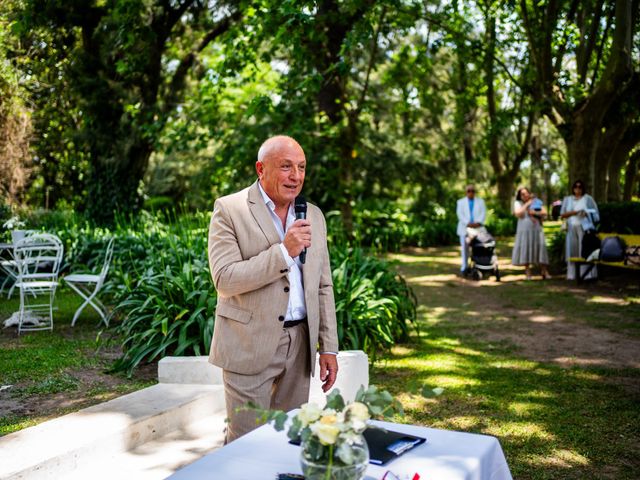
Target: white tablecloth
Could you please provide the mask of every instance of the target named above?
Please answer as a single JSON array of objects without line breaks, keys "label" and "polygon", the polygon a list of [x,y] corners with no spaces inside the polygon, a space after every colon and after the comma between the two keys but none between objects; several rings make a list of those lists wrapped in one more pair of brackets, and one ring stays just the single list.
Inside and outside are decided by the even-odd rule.
[{"label": "white tablecloth", "polygon": [[[422,480],[513,480],[501,447],[496,437],[383,422],[372,422],[388,429],[425,437],[428,441],[383,466],[368,465],[366,480],[379,480],[388,469],[401,478],[410,478],[417,472]],[[274,480],[277,473],[301,473],[299,459],[300,447],[289,444],[285,432],[276,432],[271,425],[265,425],[239,439],[183,468],[168,478],[172,480],[199,480],[203,479],[238,480]]]}]

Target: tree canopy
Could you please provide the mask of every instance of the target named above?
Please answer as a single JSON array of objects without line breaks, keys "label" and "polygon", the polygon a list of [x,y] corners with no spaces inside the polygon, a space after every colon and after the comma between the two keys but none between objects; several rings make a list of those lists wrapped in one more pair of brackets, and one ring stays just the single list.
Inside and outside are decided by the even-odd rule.
[{"label": "tree canopy", "polygon": [[381,0],[254,1],[138,0],[7,0],[0,16],[0,99],[0,128],[6,141],[0,145],[3,168],[0,191],[11,202],[28,201],[36,205],[72,205],[99,222],[109,222],[117,211],[134,211],[147,203],[185,202],[192,207],[209,208],[214,197],[248,184],[259,144],[271,134],[285,133],[296,137],[306,150],[310,166],[306,195],[323,206],[340,211],[343,222],[349,227],[355,204],[374,206],[388,201],[431,215],[456,197],[463,182],[477,182],[492,192],[501,206],[508,209],[517,183],[526,182],[550,200],[565,193],[566,183],[580,177],[589,185],[598,201],[628,199],[637,192],[640,133],[640,39],[638,0],[453,1]]}]

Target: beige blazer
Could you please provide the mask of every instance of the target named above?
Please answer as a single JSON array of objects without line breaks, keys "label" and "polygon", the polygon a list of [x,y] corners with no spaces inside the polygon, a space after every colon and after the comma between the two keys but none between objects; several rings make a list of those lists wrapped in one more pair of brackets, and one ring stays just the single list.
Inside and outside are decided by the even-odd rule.
[{"label": "beige blazer", "polygon": [[[210,270],[218,295],[215,324],[209,359],[211,363],[229,371],[246,375],[257,374],[267,367],[275,353],[282,331],[282,319],[286,315],[289,295],[288,267],[279,245],[281,241],[256,182],[251,186],[234,194],[220,198],[215,203],[209,229],[208,250]],[[338,344],[334,298],[326,235],[326,222],[319,208],[308,203],[307,218],[312,226],[312,240],[302,271],[310,340],[309,351],[312,374],[315,367],[316,350],[338,352]]]}]

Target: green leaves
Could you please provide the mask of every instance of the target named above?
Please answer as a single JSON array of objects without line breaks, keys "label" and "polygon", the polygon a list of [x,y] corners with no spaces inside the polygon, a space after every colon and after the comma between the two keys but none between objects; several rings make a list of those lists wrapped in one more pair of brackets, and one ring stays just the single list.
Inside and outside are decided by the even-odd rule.
[{"label": "green leaves", "polygon": [[380,390],[374,385],[370,385],[366,390],[362,385],[356,394],[356,401],[363,403],[368,406],[371,416],[375,418],[389,418],[395,415],[404,415],[404,412],[401,403],[396,399],[386,390]]},{"label": "green leaves", "polygon": [[327,396],[327,400],[326,407],[327,408],[333,409],[337,411],[341,411],[345,406],[345,402],[338,389],[336,388]]},{"label": "green leaves", "polygon": [[333,267],[332,271],[338,328],[338,332],[341,349],[362,349],[374,358],[381,351],[389,348],[398,341],[408,337],[410,327],[416,321],[416,301],[410,289],[402,279],[391,271],[387,263],[370,256],[365,256],[363,249],[356,247],[352,248],[338,244],[331,251]]}]

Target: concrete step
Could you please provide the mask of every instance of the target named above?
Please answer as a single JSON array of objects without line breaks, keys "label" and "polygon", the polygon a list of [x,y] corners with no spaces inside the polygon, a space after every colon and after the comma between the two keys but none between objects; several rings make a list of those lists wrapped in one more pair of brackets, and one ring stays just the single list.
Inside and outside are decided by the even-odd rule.
[{"label": "concrete step", "polygon": [[[0,438],[0,479],[61,479],[70,480],[128,478],[139,480],[162,480],[179,469],[221,446],[224,439],[224,420],[226,416],[221,370],[208,363],[207,357],[166,357],[159,362],[159,384]],[[368,385],[368,363],[366,355],[359,351],[349,351],[338,354],[340,371],[336,385],[347,399],[352,400],[359,385]],[[317,377],[312,380],[310,400],[323,404],[325,397],[320,388],[320,382]]]},{"label": "concrete step", "polygon": [[173,474],[179,469],[195,461],[222,446],[224,442],[225,413],[203,418],[186,427],[163,436],[139,446],[130,451],[117,454],[109,458],[101,458],[102,461],[82,466],[64,476],[64,480],[102,480],[125,479],[148,480],[162,480]]},{"label": "concrete step", "polygon": [[119,464],[123,453],[131,462],[144,455],[134,452],[143,452],[155,446],[151,442],[163,443],[162,438],[170,439],[172,435],[182,435],[184,439],[197,438],[197,422],[208,423],[221,435],[221,423],[225,416],[223,387],[219,385],[159,384],[82,410],[0,438],[0,479],[26,479],[30,480],[68,478],[72,473],[91,470],[91,478],[96,477],[96,466],[106,464],[116,459]]}]

